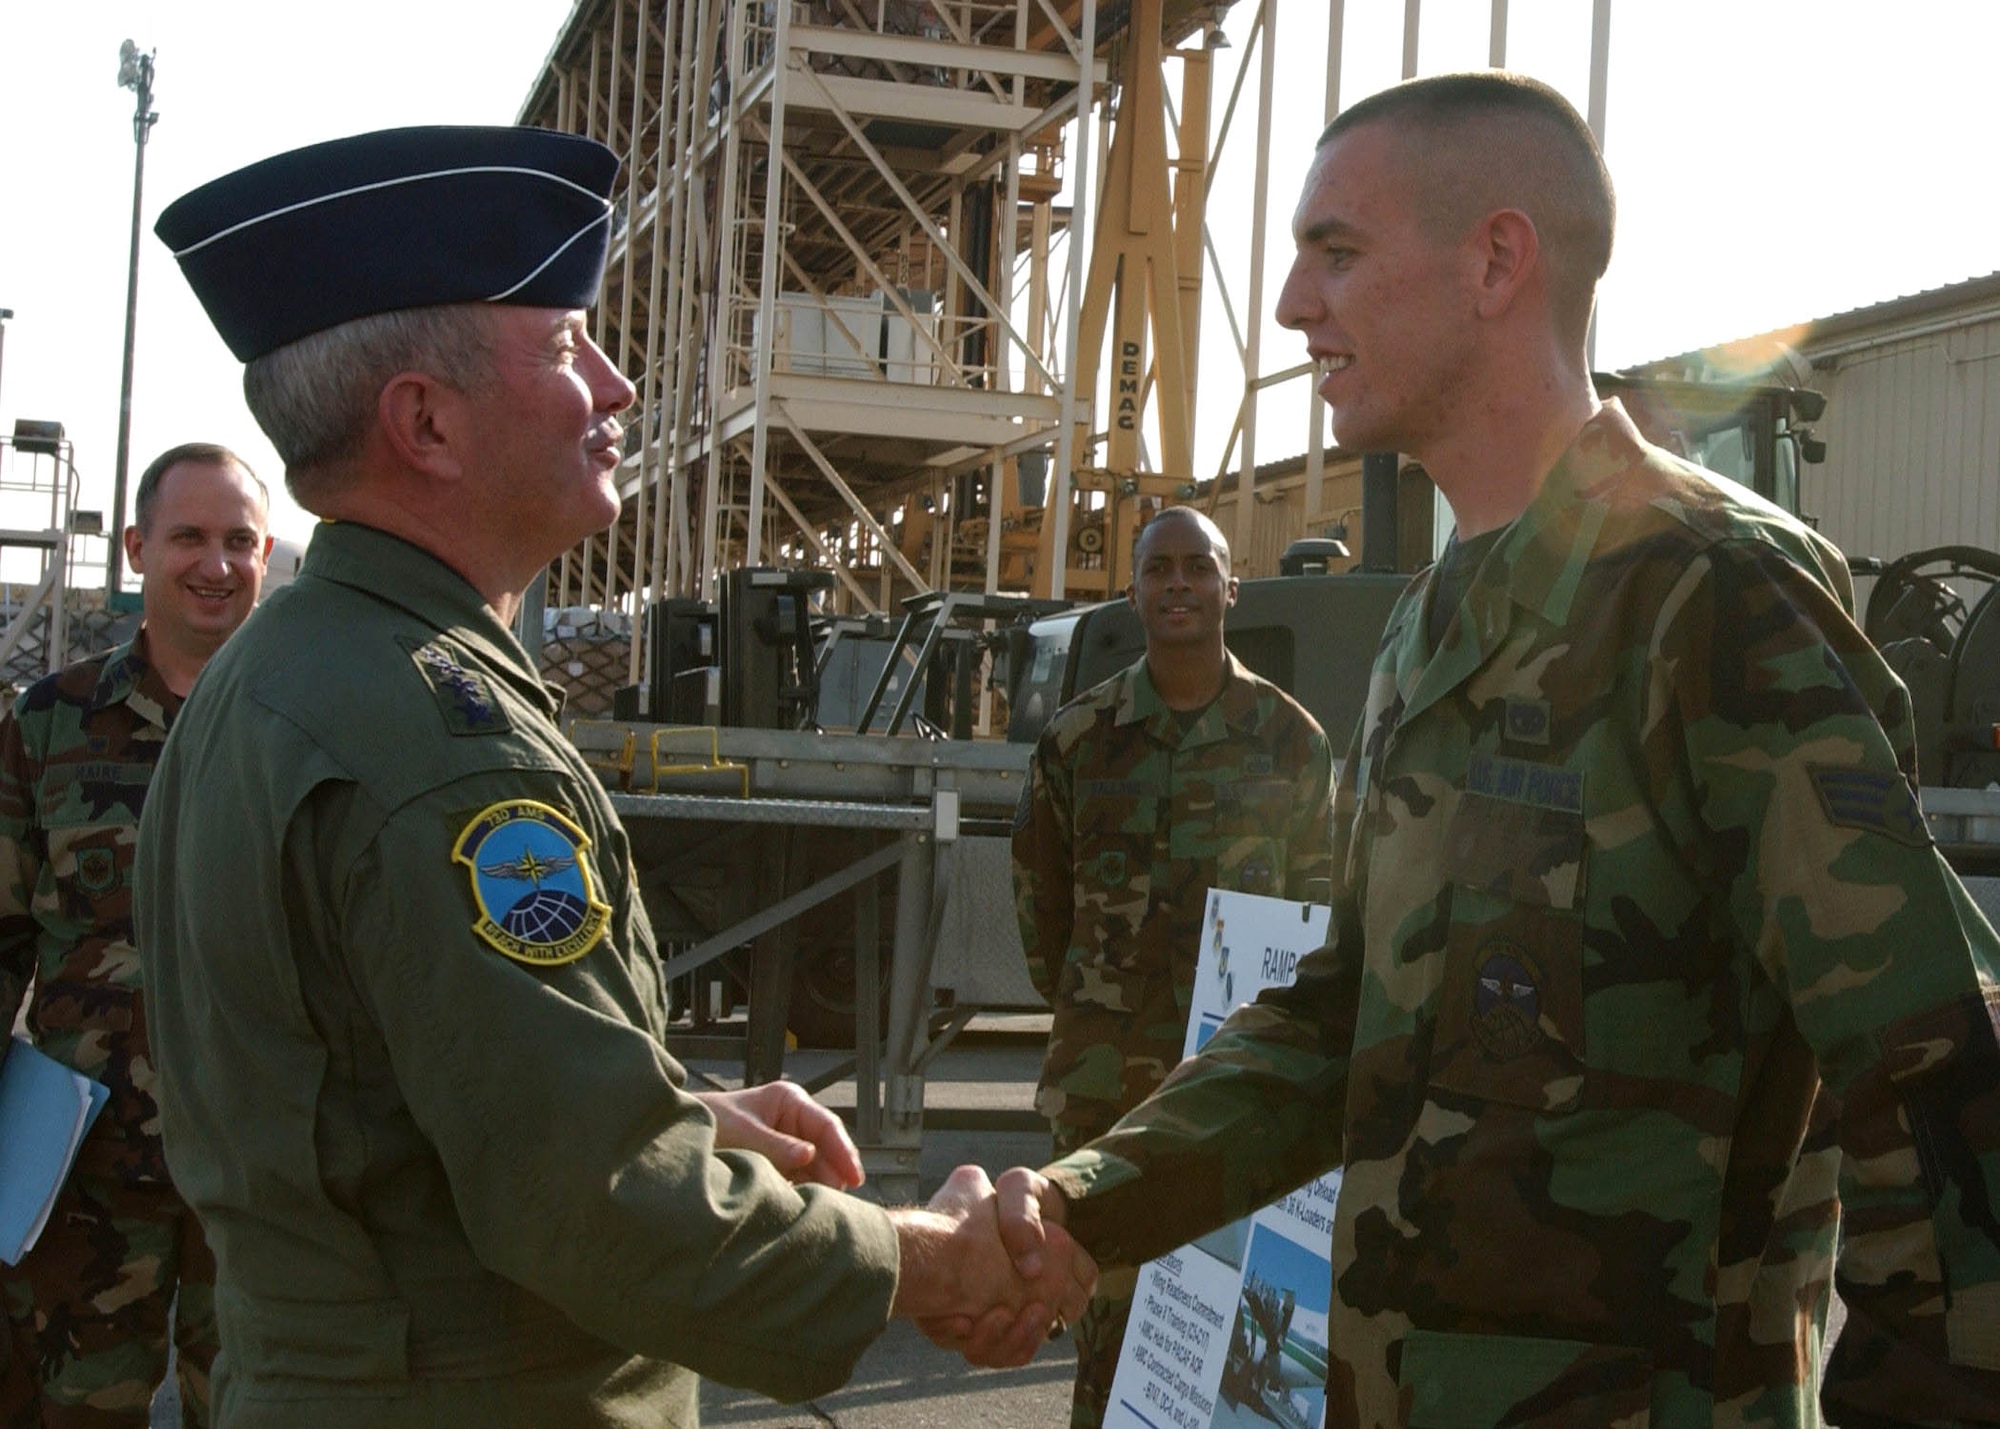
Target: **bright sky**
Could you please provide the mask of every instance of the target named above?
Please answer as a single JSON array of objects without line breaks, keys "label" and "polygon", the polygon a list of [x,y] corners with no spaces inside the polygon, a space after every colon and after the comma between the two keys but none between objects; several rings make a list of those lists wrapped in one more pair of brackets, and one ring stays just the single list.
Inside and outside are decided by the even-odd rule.
[{"label": "bright sky", "polygon": [[[0,430],[21,416],[62,420],[75,444],[85,507],[110,508],[130,219],[133,96],[115,85],[120,40],[157,50],[156,124],[147,150],[131,469],[180,440],[217,439],[242,451],[275,488],[282,472],[240,400],[240,373],[150,230],[163,205],[205,180],[285,148],[373,128],[425,122],[511,122],[570,10],[569,0],[346,0],[335,6],[243,0],[6,0],[0,13],[0,308],[11,308],[0,372]],[[1989,180],[1991,57],[2000,51],[2000,4],[1961,0],[1614,0],[1606,149],[1620,197],[1618,246],[1601,300],[1598,365],[1613,368],[2000,270],[2000,187]],[[1317,0],[1284,0],[1271,179],[1269,309],[1290,251],[1287,225],[1322,109],[1327,8]],[[1512,0],[1508,63],[1551,82],[1585,106],[1591,0]],[[1350,102],[1400,77],[1402,0],[1347,0],[1342,98]],[[1485,64],[1490,0],[1425,0],[1418,68],[1424,73]],[[1248,107],[1224,157],[1237,192],[1219,187],[1212,218],[1249,207]],[[1228,23],[1238,47],[1220,52],[1215,107],[1219,118],[1253,5],[1245,0]],[[1203,377],[1225,381],[1229,338],[1216,324],[1205,329]],[[1267,407],[1260,460],[1301,450],[1303,433],[1277,426]],[[1240,265],[1250,225],[1232,216],[1213,224],[1226,263]],[[1267,370],[1295,361],[1298,340],[1269,324],[1263,338]],[[1221,433],[1204,402],[1198,469],[1212,470]],[[279,496],[274,528],[302,540],[311,521]]]}]

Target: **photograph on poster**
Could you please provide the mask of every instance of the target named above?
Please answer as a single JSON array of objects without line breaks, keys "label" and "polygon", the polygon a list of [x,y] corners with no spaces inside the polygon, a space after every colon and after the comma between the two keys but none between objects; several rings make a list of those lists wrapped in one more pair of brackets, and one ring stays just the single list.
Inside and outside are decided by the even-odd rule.
[{"label": "photograph on poster", "polygon": [[1252,1222],[1247,1218],[1229,1224],[1193,1242],[1194,1248],[1200,1250],[1231,1270],[1241,1272]]},{"label": "photograph on poster", "polygon": [[1277,1424],[1289,1429],[1313,1429],[1321,1423],[1328,1355],[1327,1327],[1330,1286],[1324,1254],[1306,1249],[1268,1225],[1257,1225],[1251,1235],[1243,1282],[1211,1424],[1212,1428]]},{"label": "photograph on poster", "polygon": [[[1254,1214],[1144,1265],[1104,1421],[1105,1429],[1204,1429],[1227,1425],[1281,1425],[1288,1429],[1320,1429],[1323,1414],[1330,1234],[1340,1177],[1335,1171],[1286,1194]],[[1237,892],[1211,891],[1199,954],[1186,1047],[1192,1054],[1241,1002],[1293,979],[1299,959],[1325,941],[1329,908]]]}]

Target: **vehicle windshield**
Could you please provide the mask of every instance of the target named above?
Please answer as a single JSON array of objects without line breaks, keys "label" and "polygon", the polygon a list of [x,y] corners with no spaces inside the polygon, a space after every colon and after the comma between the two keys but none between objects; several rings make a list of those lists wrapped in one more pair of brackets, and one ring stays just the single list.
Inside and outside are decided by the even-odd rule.
[{"label": "vehicle windshield", "polygon": [[[1727,405],[1706,393],[1691,401],[1688,393],[1699,389],[1686,388],[1626,389],[1616,392],[1642,433],[1653,443],[1765,496],[1792,512],[1798,510],[1797,442],[1786,429],[1785,416],[1751,400]],[[1772,453],[1763,488],[1759,480],[1760,443],[1772,440]]]},{"label": "vehicle windshield", "polygon": [[1706,432],[1681,432],[1684,456],[1708,469],[1748,487],[1755,486],[1755,446],[1753,432],[1749,421],[1735,418]]}]

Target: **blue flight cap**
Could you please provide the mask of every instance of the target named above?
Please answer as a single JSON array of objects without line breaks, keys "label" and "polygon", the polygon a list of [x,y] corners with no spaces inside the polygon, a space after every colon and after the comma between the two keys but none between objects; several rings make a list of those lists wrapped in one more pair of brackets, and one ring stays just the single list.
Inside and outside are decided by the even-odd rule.
[{"label": "blue flight cap", "polygon": [[312,333],[373,314],[432,305],[490,302],[564,309],[589,308],[597,297],[610,233],[610,194],[619,161],[606,146],[582,137],[532,127],[433,127],[387,130],[321,143],[274,156],[207,183],[171,203],[155,225],[220,334],[238,360],[248,362]]}]

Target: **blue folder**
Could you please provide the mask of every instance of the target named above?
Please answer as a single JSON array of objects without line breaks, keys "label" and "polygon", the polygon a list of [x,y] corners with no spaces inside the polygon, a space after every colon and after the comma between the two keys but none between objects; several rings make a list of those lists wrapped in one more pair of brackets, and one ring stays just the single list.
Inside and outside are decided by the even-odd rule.
[{"label": "blue folder", "polygon": [[22,1039],[13,1039],[0,1066],[0,1260],[16,1265],[38,1238],[81,1142],[109,1097],[108,1088],[52,1059]]}]

